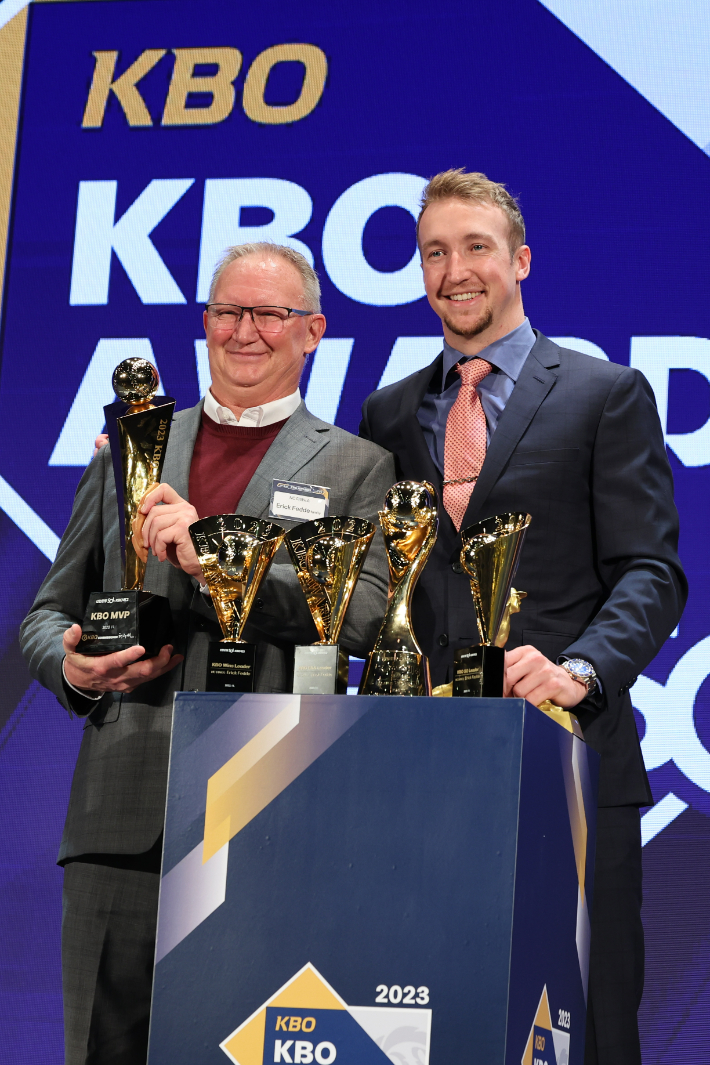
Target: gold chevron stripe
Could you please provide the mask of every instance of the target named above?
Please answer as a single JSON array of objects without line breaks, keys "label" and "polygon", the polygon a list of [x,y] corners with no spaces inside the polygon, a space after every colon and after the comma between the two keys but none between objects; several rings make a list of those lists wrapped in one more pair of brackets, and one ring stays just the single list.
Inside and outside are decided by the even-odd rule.
[{"label": "gold chevron stripe", "polygon": [[27,23],[27,8],[24,8],[0,29],[0,264],[0,295],[2,294],[5,270],[18,126],[20,96]]}]

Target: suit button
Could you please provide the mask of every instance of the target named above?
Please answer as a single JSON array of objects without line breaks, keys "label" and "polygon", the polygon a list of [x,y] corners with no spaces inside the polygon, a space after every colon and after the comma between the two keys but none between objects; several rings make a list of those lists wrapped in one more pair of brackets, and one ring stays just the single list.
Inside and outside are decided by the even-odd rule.
[{"label": "suit button", "polygon": [[447,634],[443,632],[438,638],[438,644],[442,647],[446,647],[449,643],[449,639]]},{"label": "suit button", "polygon": [[264,604],[262,599],[261,598],[257,598],[254,603],[255,608],[261,610],[259,609],[263,609]]},{"label": "suit button", "polygon": [[461,562],[457,561],[452,564],[452,572],[459,574],[463,572],[463,568]]}]

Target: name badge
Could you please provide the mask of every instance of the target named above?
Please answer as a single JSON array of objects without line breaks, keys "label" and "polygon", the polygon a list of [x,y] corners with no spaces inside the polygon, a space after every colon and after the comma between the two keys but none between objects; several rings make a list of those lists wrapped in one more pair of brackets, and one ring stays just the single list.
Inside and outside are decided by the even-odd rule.
[{"label": "name badge", "polygon": [[303,522],[328,516],[329,506],[329,491],[327,487],[273,479],[272,486],[269,518],[284,518]]}]

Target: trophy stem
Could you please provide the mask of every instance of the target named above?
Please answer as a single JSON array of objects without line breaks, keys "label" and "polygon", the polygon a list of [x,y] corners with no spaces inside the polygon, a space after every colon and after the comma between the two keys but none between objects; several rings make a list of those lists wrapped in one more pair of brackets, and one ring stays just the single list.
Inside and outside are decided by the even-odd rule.
[{"label": "trophy stem", "polygon": [[399,652],[403,651],[421,655],[422,651],[414,634],[411,619],[411,599],[419,573],[412,568],[400,583],[393,587],[391,581],[386,614],[372,652],[388,650]]},{"label": "trophy stem", "polygon": [[134,527],[142,500],[150,486],[160,482],[169,430],[175,402],[166,397],[166,401],[134,412],[132,405],[126,414],[126,404],[121,402],[105,407],[120,506],[122,511],[121,536],[124,561],[123,590],[141,590],[144,584],[147,554],[137,549],[133,537]]}]

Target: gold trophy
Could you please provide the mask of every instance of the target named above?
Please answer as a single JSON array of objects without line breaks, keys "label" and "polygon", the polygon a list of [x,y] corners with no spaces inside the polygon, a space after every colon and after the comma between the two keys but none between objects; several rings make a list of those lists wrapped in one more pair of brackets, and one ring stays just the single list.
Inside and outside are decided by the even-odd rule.
[{"label": "gold trophy", "polygon": [[527,594],[511,588],[517,568],[524,538],[532,517],[524,513],[505,513],[488,518],[462,531],[461,564],[470,578],[480,640],[478,645],[456,651],[454,657],[453,696],[502,698],[504,689],[505,655],[504,646],[508,639],[511,614],[519,612],[521,599]]},{"label": "gold trophy", "polygon": [[428,482],[400,481],[387,492],[383,509],[379,516],[388,556],[390,578],[387,610],[373,650],[368,656],[358,694],[371,695],[423,696],[432,694],[428,663],[413,633],[411,617],[411,601],[416,583],[434,545],[438,529],[437,495],[434,487]]},{"label": "gold trophy", "polygon": [[375,532],[375,527],[369,520],[348,516],[318,519],[300,524],[286,534],[286,544],[320,638],[316,644],[295,647],[293,692],[304,694],[345,694],[347,690],[349,655],[338,646],[338,639],[349,602]]},{"label": "gold trophy", "polygon": [[91,593],[83,623],[79,651],[87,655],[104,655],[139,644],[145,648],[145,658],[156,656],[163,645],[172,641],[172,617],[168,599],[143,590],[148,551],[142,544],[142,528],[145,518],[138,512],[144,496],[160,482],[175,401],[170,397],[156,395],[159,384],[159,376],[153,364],[141,358],[130,358],[118,365],[111,380],[118,400],[104,408],[113,464],[119,513],[119,526],[123,568],[122,591]]},{"label": "gold trophy", "polygon": [[256,645],[242,641],[242,634],[259,588],[283,539],[283,527],[271,522],[234,514],[225,514],[205,518],[193,523],[189,530],[223,633],[222,641],[210,641],[205,691],[214,692],[250,692],[254,690]]}]

